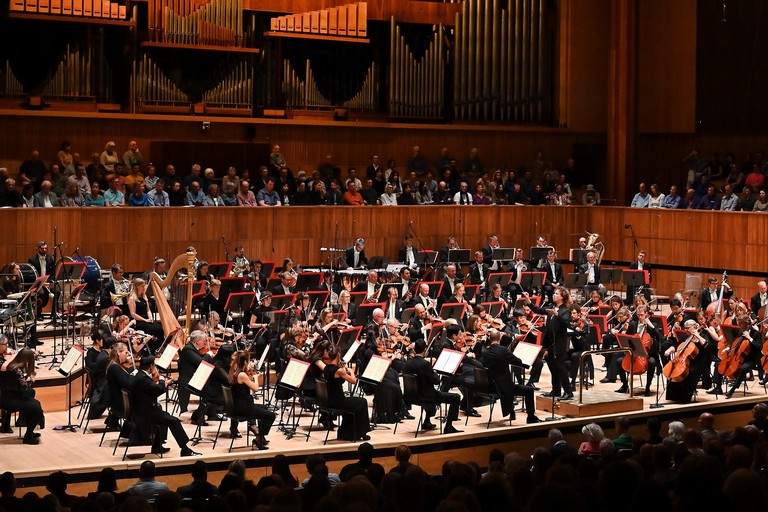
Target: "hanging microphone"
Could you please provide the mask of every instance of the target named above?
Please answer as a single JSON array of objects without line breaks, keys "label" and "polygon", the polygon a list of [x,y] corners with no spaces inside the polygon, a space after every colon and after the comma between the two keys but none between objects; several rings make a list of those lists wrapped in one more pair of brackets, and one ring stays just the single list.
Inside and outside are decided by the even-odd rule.
[{"label": "hanging microphone", "polygon": [[629,229],[631,226],[631,224],[624,224],[624,229]]}]

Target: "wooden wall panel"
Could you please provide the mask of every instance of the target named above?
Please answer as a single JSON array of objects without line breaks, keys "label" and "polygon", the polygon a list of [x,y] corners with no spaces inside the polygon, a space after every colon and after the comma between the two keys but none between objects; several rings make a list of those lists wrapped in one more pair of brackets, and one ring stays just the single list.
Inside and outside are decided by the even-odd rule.
[{"label": "wooden wall panel", "polygon": [[0,249],[0,262],[25,261],[34,253],[37,241],[45,239],[52,245],[53,226],[58,226],[58,240],[67,242],[62,252],[69,256],[78,247],[80,254],[94,256],[104,269],[119,261],[130,272],[142,272],[150,268],[154,256],[174,258],[192,244],[198,249],[199,258],[210,262],[224,260],[223,235],[231,251],[242,242],[249,257],[275,261],[280,265],[285,257],[291,256],[297,265],[312,266],[327,262],[320,247],[348,248],[358,236],[366,237],[368,256],[383,255],[394,261],[405,232],[415,233],[423,247],[437,249],[444,246],[449,235],[454,235],[462,248],[475,250],[483,247],[489,234],[498,234],[503,246],[529,248],[538,234],[544,234],[565,260],[569,250],[585,232],[598,233],[606,248],[604,266],[633,260],[635,253],[630,232],[624,225],[631,224],[639,245],[653,264],[675,266],[676,270],[657,270],[653,284],[661,294],[668,295],[683,288],[687,267],[699,267],[704,283],[709,275],[720,275],[722,270],[756,274],[730,277],[738,296],[752,296],[758,278],[768,275],[768,267],[764,262],[764,240],[768,230],[768,215],[721,212],[648,210],[606,207],[433,207],[314,208],[306,207],[274,208],[218,208],[0,210],[0,220],[13,234]]}]

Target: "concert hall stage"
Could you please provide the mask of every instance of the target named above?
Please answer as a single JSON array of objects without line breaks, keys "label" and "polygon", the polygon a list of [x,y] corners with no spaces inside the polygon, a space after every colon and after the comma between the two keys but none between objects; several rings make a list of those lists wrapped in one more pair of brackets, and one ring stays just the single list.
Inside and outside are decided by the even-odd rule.
[{"label": "concert hall stage", "polygon": [[[46,424],[39,446],[22,445],[17,428],[15,433],[0,435],[0,458],[4,470],[13,471],[19,481],[21,494],[28,489],[44,492],[44,477],[52,471],[63,470],[70,474],[70,492],[81,494],[94,490],[98,474],[103,467],[111,466],[118,471],[119,488],[124,489],[136,480],[138,467],[143,460],[155,459],[161,479],[173,487],[188,483],[190,466],[197,458],[181,458],[173,440],[169,437],[170,454],[162,459],[150,454],[137,458],[149,447],[131,447],[126,461],[121,461],[122,446],[112,455],[116,433],[108,433],[103,446],[98,447],[103,420],[92,421],[87,433],[53,429],[67,422],[67,410],[52,412],[51,399],[45,397]],[[394,435],[391,424],[388,429],[379,428],[370,433],[376,452],[376,461],[388,469],[395,464],[393,454],[395,446],[406,444],[412,448],[415,462],[430,472],[439,472],[444,460],[475,461],[485,465],[493,447],[528,455],[537,446],[545,445],[548,428],[560,428],[571,443],[582,442],[581,427],[591,421],[597,421],[611,437],[615,414],[608,406],[592,409],[592,415],[568,418],[559,415],[577,405],[576,399],[572,404],[558,406],[553,421],[550,411],[536,410],[541,423],[525,425],[525,413],[519,413],[511,425],[500,417],[500,407],[496,406],[491,429],[486,429],[489,406],[477,407],[482,417],[470,418],[466,427],[463,413],[455,424],[464,433],[440,435],[436,430],[414,437],[417,420],[405,420]],[[338,471],[344,464],[355,460],[357,444],[337,441],[332,431],[327,445],[323,447],[324,429],[316,426],[307,442],[305,434],[311,415],[305,412],[301,417],[299,434],[289,440],[279,431],[277,421],[269,437],[271,443],[267,451],[253,451],[245,445],[245,438],[236,440],[233,453],[226,453],[230,442],[226,421],[215,451],[211,442],[204,442],[194,447],[208,464],[211,481],[218,482],[232,459],[247,460],[249,477],[255,480],[270,473],[272,456],[282,453],[288,457],[294,474],[300,480],[308,476],[303,465],[306,455],[318,452],[326,456],[331,471]],[[755,381],[750,381],[745,395],[740,391],[730,400],[699,392],[696,403],[681,405],[661,401],[663,408],[651,409],[656,397],[637,397],[643,409],[623,413],[632,419],[632,434],[643,436],[646,418],[658,415],[665,424],[677,419],[695,428],[698,415],[707,410],[717,416],[716,429],[729,429],[747,423],[753,403],[766,401],[765,389]],[[598,384],[584,391],[584,404],[599,402],[595,397],[612,395],[619,384]],[[48,369],[44,357],[40,363],[39,388],[48,379],[57,378],[58,372]],[[201,434],[210,441],[215,437],[218,421],[210,421]],[[181,416],[190,437],[194,431],[189,412]],[[540,386],[544,392],[549,389],[549,376],[546,368]],[[77,406],[72,409],[72,423],[78,423]],[[66,382],[60,378],[55,387],[66,387]],[[597,371],[596,381],[605,375]],[[59,396],[65,396],[65,390],[61,388]],[[418,416],[418,408],[413,409],[414,416]],[[599,357],[594,366],[600,367]]]}]

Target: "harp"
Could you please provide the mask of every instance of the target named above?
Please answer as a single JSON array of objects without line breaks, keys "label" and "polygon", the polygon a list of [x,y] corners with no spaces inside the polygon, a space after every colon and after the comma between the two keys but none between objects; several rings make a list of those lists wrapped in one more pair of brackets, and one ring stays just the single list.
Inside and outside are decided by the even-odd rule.
[{"label": "harp", "polygon": [[[179,348],[183,347],[192,329],[192,324],[190,316],[192,300],[193,283],[195,275],[194,266],[196,251],[189,251],[176,257],[168,270],[166,278],[162,279],[155,273],[149,274],[158,314],[164,333],[165,339]],[[176,274],[182,269],[186,269],[186,278],[188,282],[186,289],[186,329],[182,329],[177,316],[173,311],[163,293],[163,289],[174,283]]]}]

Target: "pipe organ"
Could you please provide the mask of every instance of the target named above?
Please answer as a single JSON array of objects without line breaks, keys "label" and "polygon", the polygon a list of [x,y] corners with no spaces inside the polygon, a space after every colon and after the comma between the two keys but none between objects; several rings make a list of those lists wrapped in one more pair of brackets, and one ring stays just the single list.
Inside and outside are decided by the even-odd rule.
[{"label": "pipe organ", "polygon": [[445,65],[443,56],[444,50],[442,34],[443,26],[433,26],[433,37],[423,57],[418,60],[412,53],[393,17],[391,21],[390,41],[389,91],[389,115],[397,117],[424,117],[437,118],[442,116],[444,100],[444,81]]},{"label": "pipe organ", "polygon": [[309,34],[366,38],[368,33],[367,26],[367,2],[359,2],[326,9],[306,12],[276,17],[270,20],[270,26],[271,36],[279,33],[290,34]]},{"label": "pipe organ", "polygon": [[233,65],[226,61],[221,67],[221,71],[213,73],[214,76],[223,75],[223,79],[215,86],[204,93],[202,98],[206,108],[227,109],[241,109],[250,114],[253,104],[253,89],[252,66],[249,58],[241,57]]},{"label": "pipe organ", "polygon": [[171,80],[167,76],[155,61],[145,52],[140,63],[136,80],[136,97],[140,108],[145,112],[149,112],[170,108],[182,111],[188,111],[191,107],[191,99]]},{"label": "pipe organ", "polygon": [[320,92],[312,70],[310,59],[306,60],[305,67],[305,79],[301,80],[287,58],[283,62],[283,93],[288,108],[299,110],[316,110],[323,109],[328,110],[334,107],[348,108],[357,111],[375,111],[379,105],[377,99],[379,94],[377,66],[375,62],[369,67],[360,90],[351,98],[335,105]]},{"label": "pipe organ", "polygon": [[11,13],[46,14],[120,20],[127,20],[127,7],[120,2],[105,0],[11,0],[9,9]]},{"label": "pipe organ", "polygon": [[24,91],[22,84],[19,81],[14,74],[10,66],[10,62],[6,60],[0,74],[0,87],[2,87],[0,93],[5,96],[19,96],[23,95]]},{"label": "pipe organ", "polygon": [[[47,84],[43,88],[43,95],[48,98],[76,100],[81,99],[92,99],[96,96],[95,89],[95,72],[92,65],[96,58],[95,51],[92,46],[81,51],[79,45],[72,45],[68,44],[58,65]],[[105,86],[105,91],[111,91],[112,74],[107,67],[102,74]],[[109,99],[107,95],[102,99]]]},{"label": "pipe organ", "polygon": [[546,96],[545,57],[547,53],[545,26],[545,0],[508,0],[504,8],[500,0],[464,0],[461,11],[456,15],[453,90],[454,118],[464,120],[507,121],[522,122],[546,122],[546,104],[551,100]]},{"label": "pipe organ", "polygon": [[148,0],[148,20],[150,41],[176,44],[230,47],[245,47],[243,27],[243,0]]}]

